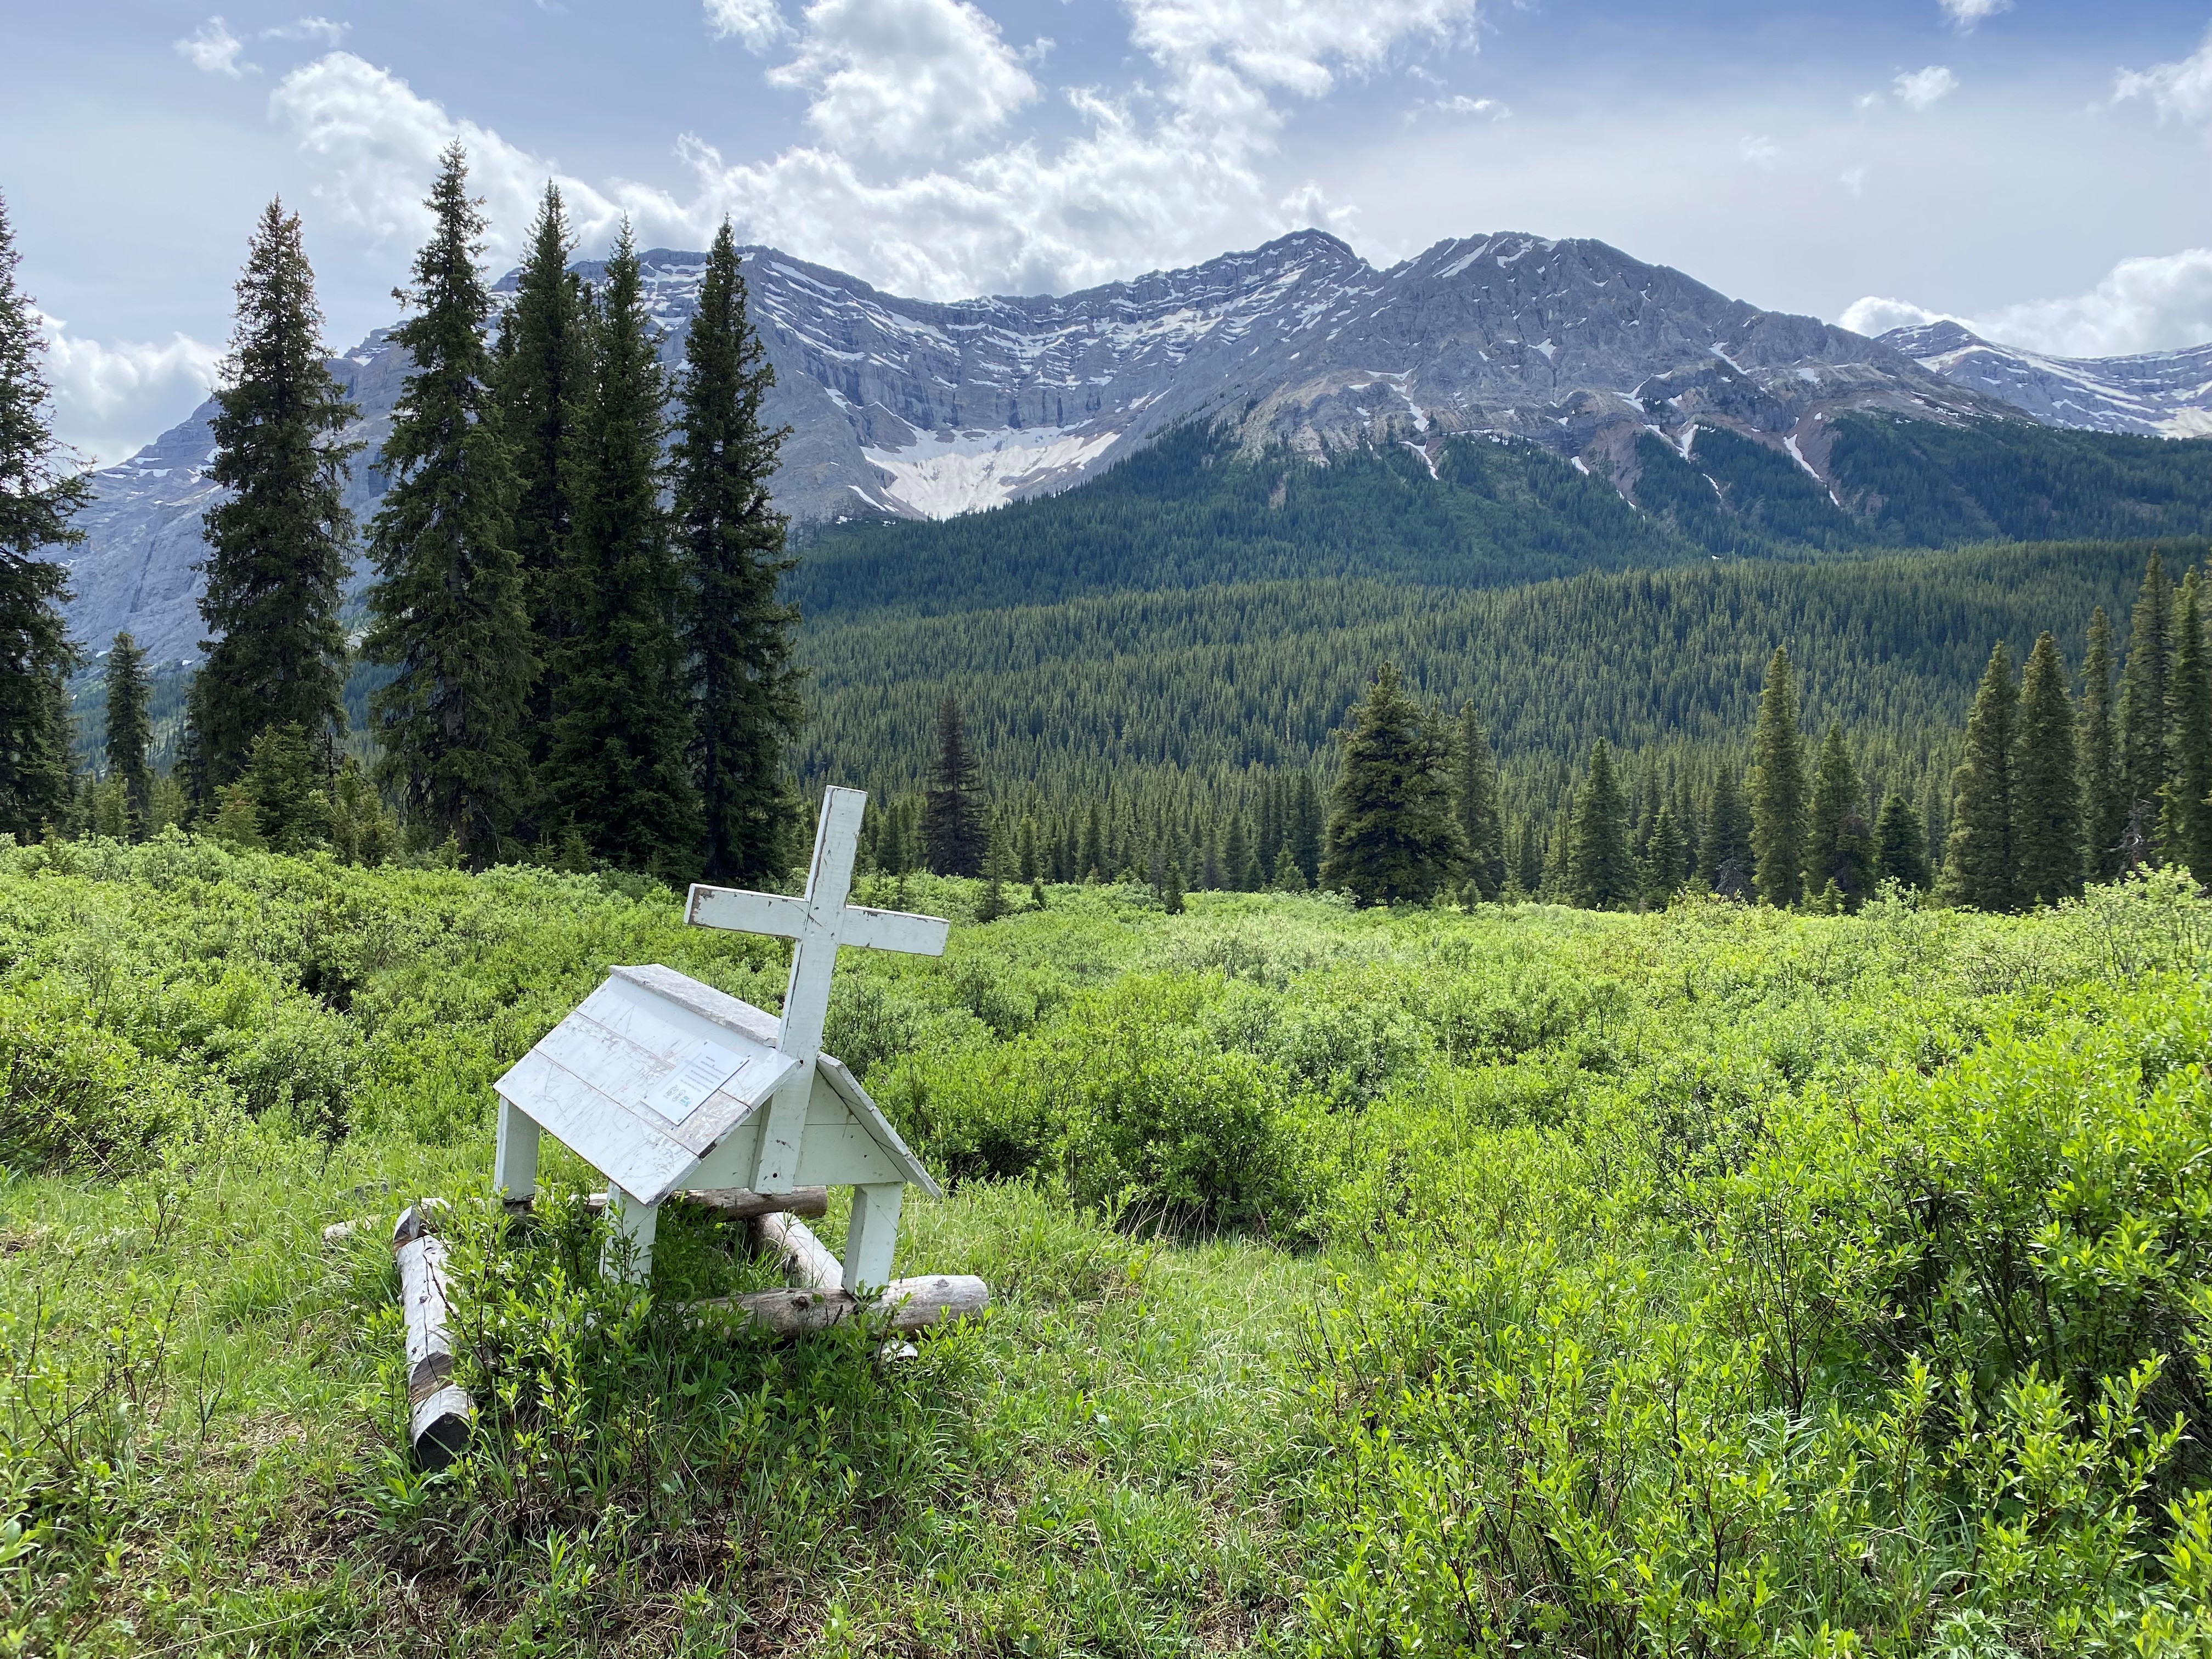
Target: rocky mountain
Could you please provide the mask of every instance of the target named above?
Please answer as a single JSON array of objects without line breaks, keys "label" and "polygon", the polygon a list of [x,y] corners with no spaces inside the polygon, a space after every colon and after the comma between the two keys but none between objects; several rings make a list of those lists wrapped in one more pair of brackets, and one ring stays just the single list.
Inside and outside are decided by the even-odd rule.
[{"label": "rocky mountain", "polygon": [[[777,497],[798,520],[947,517],[1075,484],[1172,426],[1198,419],[1231,422],[1252,446],[1277,441],[1318,459],[1348,446],[1402,443],[1426,453],[1451,433],[1486,432],[1530,438],[1632,490],[1639,436],[1656,430],[1685,452],[1699,424],[1746,434],[1822,478],[1826,422],[1839,410],[1876,410],[1918,419],[2019,418],[2015,406],[1924,366],[1906,352],[1810,319],[1764,311],[1596,241],[1508,234],[1448,241],[1387,270],[1376,270],[1333,236],[1305,230],[1249,252],[1063,296],[989,297],[945,304],[905,300],[764,246],[744,251],[755,319],[779,379],[769,413],[792,428]],[[125,462],[103,472],[72,563],[74,633],[96,647],[129,626],[159,663],[191,657],[201,634],[194,601],[210,405]],[[360,408],[366,457],[384,434],[405,367],[380,331],[332,363]],[[706,256],[657,249],[641,258],[665,362],[677,362]],[[354,504],[366,516],[381,483],[365,463],[356,471]]]},{"label": "rocky mountain", "polygon": [[1951,383],[1996,398],[2050,425],[2178,438],[2212,436],[2212,343],[2166,352],[2103,359],[2063,359],[1988,342],[1954,321],[1889,331],[1879,338]]}]

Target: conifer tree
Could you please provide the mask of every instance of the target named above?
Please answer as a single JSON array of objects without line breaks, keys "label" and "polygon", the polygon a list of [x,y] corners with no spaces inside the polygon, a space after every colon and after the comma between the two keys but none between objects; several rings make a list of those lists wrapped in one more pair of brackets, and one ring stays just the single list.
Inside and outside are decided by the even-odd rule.
[{"label": "conifer tree", "polygon": [[1633,902],[1638,887],[1628,837],[1627,808],[1607,742],[1600,738],[1593,749],[1588,777],[1573,805],[1567,856],[1567,883],[1571,902],[1583,908],[1608,909]]},{"label": "conifer tree", "polygon": [[491,303],[477,264],[485,222],[467,192],[465,155],[457,143],[445,152],[428,199],[435,228],[413,264],[412,315],[391,337],[412,359],[378,464],[391,483],[372,526],[371,552],[378,579],[368,594],[372,619],[364,654],[395,672],[372,700],[372,724],[381,746],[376,776],[398,798],[411,834],[424,845],[451,842],[471,869],[494,862],[526,789],[524,732],[526,694],[535,670],[522,583],[512,542],[515,476],[489,380],[491,365],[484,333]]},{"label": "conifer tree", "polygon": [[544,769],[550,751],[555,696],[551,657],[574,630],[574,611],[581,596],[572,592],[568,572],[584,458],[583,424],[592,402],[592,378],[588,301],[580,278],[567,268],[573,247],[560,191],[549,181],[511,301],[501,313],[494,373],[502,431],[510,446],[516,476],[512,538],[529,625],[541,666],[529,691],[525,741],[532,776]]},{"label": "conifer tree", "polygon": [[1672,801],[1662,801],[1654,819],[1644,860],[1644,896],[1654,904],[1664,905],[1674,897],[1688,878],[1691,867],[1688,843],[1675,817]]},{"label": "conifer tree", "polygon": [[1307,885],[1310,885],[1318,877],[1324,821],[1318,792],[1312,773],[1303,769],[1296,775],[1290,848]]},{"label": "conifer tree", "polygon": [[348,649],[338,615],[354,541],[354,520],[343,499],[355,445],[339,435],[357,413],[327,369],[312,271],[301,245],[300,220],[272,200],[259,220],[237,289],[236,323],[210,428],[216,447],[206,477],[228,493],[204,515],[206,585],[198,609],[212,633],[188,703],[205,783],[219,787],[243,772],[259,733],[276,726],[298,726],[318,767],[332,772],[345,720],[342,700]]},{"label": "conifer tree", "polygon": [[131,840],[142,839],[151,817],[153,779],[149,760],[152,735],[143,652],[127,631],[116,634],[108,652],[105,678],[106,764],[110,778],[123,785]]},{"label": "conifer tree", "polygon": [[2175,641],[2169,701],[2172,775],[2167,788],[2169,829],[2160,845],[2164,857],[2186,866],[2202,882],[2212,877],[2212,665],[2208,665],[2199,573],[2193,568],[2185,576],[2173,609]]},{"label": "conifer tree", "polygon": [[1468,703],[1460,712],[1457,737],[1458,753],[1457,805],[1459,824],[1468,851],[1469,879],[1483,901],[1495,901],[1504,884],[1506,871],[1498,766],[1473,703]]},{"label": "conifer tree", "polygon": [[[927,867],[939,875],[973,876],[982,874],[988,834],[978,798],[979,767],[967,744],[958,702],[949,694],[940,703],[938,716],[939,755],[932,785],[926,799],[922,825],[924,855]],[[1095,805],[1091,825],[1093,845],[1086,849],[1095,866],[1105,856],[1096,845],[1100,823]]]},{"label": "conifer tree", "polygon": [[1323,854],[1321,886],[1352,892],[1359,903],[1425,902],[1463,871],[1467,851],[1452,805],[1453,733],[1439,717],[1425,712],[1403,694],[1395,665],[1386,661],[1365,696],[1352,710],[1343,734],[1343,772],[1334,791]]},{"label": "conifer tree", "polygon": [[609,260],[594,331],[597,375],[583,432],[582,494],[577,502],[570,567],[576,592],[575,631],[553,646],[554,732],[544,779],[549,821],[573,825],[595,855],[623,866],[680,879],[697,872],[703,840],[702,809],[690,762],[691,714],[684,647],[678,626],[684,598],[669,516],[662,500],[667,379],[659,364],[631,232],[624,222]]},{"label": "conifer tree", "polygon": [[1732,769],[1723,766],[1714,781],[1704,830],[1699,837],[1703,859],[1699,874],[1716,894],[1732,898],[1752,897],[1753,862],[1751,815]]},{"label": "conifer tree", "polygon": [[1903,887],[1926,891],[1930,884],[1924,821],[1901,793],[1893,791],[1884,801],[1876,827],[1878,878],[1897,881]]},{"label": "conifer tree", "polygon": [[2014,854],[2017,860],[2016,899],[2021,905],[2047,904],[2079,893],[2081,884],[2081,811],[2075,750],[2075,718],[2066,690],[2064,668],[2051,633],[2039,635],[2023,674],[2020,696],[2014,770]]},{"label": "conifer tree", "polygon": [[1943,789],[1939,783],[1937,768],[1931,764],[1923,774],[1920,811],[1926,859],[1932,882],[1939,880],[1947,853],[1948,836],[1948,801]]},{"label": "conifer tree", "polygon": [[2170,774],[2168,732],[2170,684],[2173,644],[2172,586],[2155,552],[2148,559],[2134,609],[2130,648],[2120,681],[2118,772],[2119,775],[2122,819],[2136,814],[2154,822]]},{"label": "conifer tree", "polygon": [[1750,805],[1755,887],[1760,899],[1777,907],[1795,904],[1801,896],[1806,845],[1806,762],[1797,724],[1797,699],[1794,672],[1784,650],[1778,646],[1771,659],[1759,706],[1754,734],[1754,767],[1751,776]]},{"label": "conifer tree", "polygon": [[1993,651],[1969,716],[1963,761],[1954,775],[1952,812],[1942,893],[1949,902],[1993,911],[2009,910],[2016,902],[2015,778],[2016,695],[2005,646],[2001,641]]},{"label": "conifer tree", "polygon": [[1225,890],[1244,890],[1248,870],[1253,861],[1251,843],[1242,812],[1231,810],[1221,844],[1221,886]]},{"label": "conifer tree", "polygon": [[693,761],[706,818],[706,874],[709,880],[757,877],[779,866],[787,811],[781,780],[782,752],[801,723],[800,672],[792,662],[797,610],[777,601],[777,583],[797,562],[785,554],[786,518],[771,504],[770,484],[788,428],[769,428],[763,419],[763,402],[775,377],[748,317],[746,289],[727,220],[716,234],[689,331],[676,460],[675,510],[685,592],[685,635],[693,684]]},{"label": "conifer tree", "polygon": [[2112,721],[2112,659],[2111,627],[2103,607],[2095,608],[2089,624],[2077,729],[2077,754],[2085,841],[2083,868],[2090,880],[2109,880],[2118,872],[2118,845],[2126,825],[2127,802],[2118,775]]},{"label": "conifer tree", "polygon": [[29,297],[16,286],[17,254],[3,200],[0,200],[0,832],[33,840],[64,811],[74,789],[66,728],[64,678],[80,661],[66,635],[59,607],[68,597],[64,567],[39,553],[82,541],[69,520],[91,500],[90,478],[68,470],[68,456],[54,441],[47,410],[48,387],[37,355],[46,349]]},{"label": "conifer tree", "polygon": [[1805,886],[1808,892],[1820,892],[1832,882],[1846,910],[1856,912],[1873,881],[1873,838],[1860,806],[1863,789],[1838,725],[1832,722],[1816,762],[1808,830]]}]

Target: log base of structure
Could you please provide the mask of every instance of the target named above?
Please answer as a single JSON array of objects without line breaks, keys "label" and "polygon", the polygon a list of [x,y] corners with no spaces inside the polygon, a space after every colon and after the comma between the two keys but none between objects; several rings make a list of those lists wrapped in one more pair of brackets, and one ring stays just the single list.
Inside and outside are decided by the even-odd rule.
[{"label": "log base of structure", "polygon": [[902,1335],[913,1334],[982,1313],[989,1305],[989,1290],[984,1279],[969,1275],[938,1275],[893,1280],[879,1295],[864,1297],[840,1288],[792,1287],[690,1304],[691,1311],[721,1310],[783,1338],[814,1334],[860,1316],[883,1320],[887,1331]]},{"label": "log base of structure", "polygon": [[454,1364],[448,1318],[445,1243],[431,1230],[429,1206],[412,1206],[400,1216],[393,1232],[393,1251],[398,1269],[405,1329],[410,1446],[419,1467],[434,1470],[447,1466],[465,1449],[475,1411],[473,1399],[453,1380]]},{"label": "log base of structure", "polygon": [[[783,1213],[818,1218],[828,1212],[828,1188],[823,1186],[809,1186],[775,1194],[763,1194],[744,1188],[685,1190],[670,1194],[662,1202],[664,1206],[686,1206],[702,1209],[716,1218],[727,1220],[755,1220],[766,1216]],[[585,1195],[584,1207],[592,1213],[602,1213],[610,1203],[607,1193],[599,1192]],[[532,1210],[532,1199],[507,1200],[506,1207],[511,1215],[526,1215]]]}]

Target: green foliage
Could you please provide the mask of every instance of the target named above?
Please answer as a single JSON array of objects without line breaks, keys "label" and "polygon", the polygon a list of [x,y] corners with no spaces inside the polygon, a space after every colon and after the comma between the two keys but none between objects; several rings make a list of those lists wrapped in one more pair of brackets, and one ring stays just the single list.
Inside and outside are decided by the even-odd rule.
[{"label": "green foliage", "polygon": [[2016,811],[2018,696],[2005,647],[2001,641],[1994,649],[1968,720],[1965,757],[1953,781],[1951,819],[1942,890],[1949,901],[1992,911],[2012,908],[2017,900],[2019,876]]},{"label": "green foliage", "polygon": [[1807,834],[1807,767],[1798,723],[1799,709],[1796,680],[1785,648],[1778,644],[1767,665],[1753,736],[1753,763],[1749,788],[1753,879],[1759,897],[1782,907],[1795,903],[1802,892]]},{"label": "green foliage", "polygon": [[493,365],[483,332],[492,303],[477,264],[485,221],[467,191],[465,156],[457,141],[445,151],[428,204],[435,228],[414,263],[416,315],[392,332],[416,367],[405,380],[378,465],[391,481],[372,527],[371,554],[378,577],[367,595],[373,620],[363,647],[365,657],[394,672],[371,699],[379,782],[397,798],[411,834],[424,846],[453,842],[472,869],[495,862],[524,797],[526,695],[537,666],[528,630],[528,598],[514,548],[515,468],[490,383]]},{"label": "green foliage", "polygon": [[[1437,709],[1424,711],[1403,694],[1395,665],[1385,662],[1364,699],[1351,712],[1345,732],[1341,770],[1333,793],[1319,878],[1322,886],[1351,892],[1360,903],[1425,902],[1459,878],[1468,855],[1466,842],[1454,811],[1455,734]],[[1239,886],[1258,886],[1258,881],[1245,878]]]},{"label": "green foliage", "polygon": [[1626,804],[1616,777],[1608,746],[1601,738],[1593,750],[1588,779],[1575,801],[1568,848],[1567,884],[1574,902],[1583,908],[1611,909],[1629,902],[1638,896],[1639,886],[1631,859]]},{"label": "green foliage", "polygon": [[2082,821],[2081,772],[2075,744],[2076,718],[2067,695],[2065,670],[2048,631],[2039,637],[2023,675],[2019,703],[2014,840],[2018,865],[2015,891],[2024,903],[2050,903],[2079,893],[2081,884]]},{"label": "green foliage", "polygon": [[982,873],[989,836],[979,798],[980,771],[966,738],[961,710],[957,700],[948,695],[936,710],[937,761],[922,811],[921,835],[923,858],[930,870],[943,875],[972,876]]},{"label": "green foliage", "polygon": [[237,320],[210,428],[216,447],[206,477],[228,492],[203,518],[209,553],[200,614],[212,635],[193,686],[191,712],[202,794],[234,781],[246,764],[256,738],[270,726],[297,726],[325,769],[332,765],[345,720],[340,696],[348,653],[338,609],[353,551],[355,522],[343,501],[349,459],[357,446],[339,436],[359,411],[344,399],[327,368],[312,271],[301,245],[300,220],[273,199],[261,215],[237,289]]},{"label": "green foliage", "polygon": [[122,786],[126,819],[123,830],[125,838],[138,839],[146,832],[153,811],[154,779],[149,759],[152,732],[143,653],[128,631],[117,634],[110,646],[105,672],[105,751],[109,777]]},{"label": "green foliage", "polygon": [[1865,793],[1838,725],[1831,724],[1815,764],[1807,823],[1806,886],[1811,891],[1833,886],[1845,908],[1855,913],[1870,892],[1875,879],[1874,836],[1863,811]]}]

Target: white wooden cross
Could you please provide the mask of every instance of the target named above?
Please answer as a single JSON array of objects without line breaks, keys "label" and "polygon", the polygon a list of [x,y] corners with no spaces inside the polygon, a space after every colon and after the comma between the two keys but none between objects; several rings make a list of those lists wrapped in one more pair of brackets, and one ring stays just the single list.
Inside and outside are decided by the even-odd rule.
[{"label": "white wooden cross", "polygon": [[805,895],[802,897],[694,884],[685,918],[692,925],[769,935],[794,942],[776,1048],[801,1064],[771,1099],[750,1187],[763,1194],[785,1192],[792,1188],[806,1117],[813,1061],[819,1052],[837,950],[847,945],[935,956],[945,950],[950,926],[944,919],[847,905],[866,795],[861,791],[833,787],[825,791]]},{"label": "white wooden cross", "polygon": [[848,1069],[820,1050],[836,951],[842,945],[941,955],[950,930],[945,920],[848,905],[866,793],[832,787],[823,799],[807,890],[802,897],[695,884],[686,910],[688,922],[787,939],[794,944],[783,1012],[776,1020],[737,999],[659,965],[615,968],[607,981],[497,1081],[500,1109],[494,1183],[514,1201],[535,1191],[539,1133],[549,1130],[608,1178],[611,1267],[641,1278],[648,1267],[659,1203],[680,1188],[748,1187],[762,1195],[787,1194],[802,1183],[853,1185],[854,1201],[842,1279],[848,1291],[889,1282],[904,1186],[938,1188]]}]

